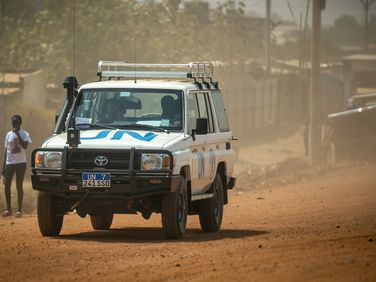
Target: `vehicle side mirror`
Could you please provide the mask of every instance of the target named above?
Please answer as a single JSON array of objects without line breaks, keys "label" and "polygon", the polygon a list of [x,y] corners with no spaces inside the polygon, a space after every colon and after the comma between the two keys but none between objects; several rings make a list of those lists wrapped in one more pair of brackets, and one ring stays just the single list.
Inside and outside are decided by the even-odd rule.
[{"label": "vehicle side mirror", "polygon": [[208,119],[206,118],[200,118],[196,119],[196,134],[199,135],[206,135],[208,132]]}]

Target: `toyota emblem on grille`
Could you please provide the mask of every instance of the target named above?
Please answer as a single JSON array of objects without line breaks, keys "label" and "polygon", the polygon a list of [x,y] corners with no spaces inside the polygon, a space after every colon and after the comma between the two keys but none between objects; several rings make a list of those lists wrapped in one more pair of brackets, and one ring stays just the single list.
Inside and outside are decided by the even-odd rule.
[{"label": "toyota emblem on grille", "polygon": [[108,163],[108,158],[104,156],[97,156],[94,161],[94,163],[98,166],[106,166]]}]

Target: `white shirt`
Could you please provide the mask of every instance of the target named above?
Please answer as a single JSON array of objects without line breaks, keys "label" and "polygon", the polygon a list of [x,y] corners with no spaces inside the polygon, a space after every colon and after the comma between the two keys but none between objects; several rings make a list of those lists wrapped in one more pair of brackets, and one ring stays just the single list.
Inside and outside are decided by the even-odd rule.
[{"label": "white shirt", "polygon": [[[18,139],[18,137],[13,131],[9,131],[6,136],[5,139],[5,143],[4,145],[7,151],[6,164],[11,164],[26,163],[26,155],[25,151],[22,147]],[[27,141],[28,143],[32,143],[32,141],[28,133],[22,129],[19,129],[19,134],[23,141]]]}]

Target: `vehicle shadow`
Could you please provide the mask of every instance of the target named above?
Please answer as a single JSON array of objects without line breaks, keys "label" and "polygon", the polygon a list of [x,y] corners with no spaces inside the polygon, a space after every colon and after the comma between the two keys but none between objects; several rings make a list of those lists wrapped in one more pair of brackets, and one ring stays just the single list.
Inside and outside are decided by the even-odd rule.
[{"label": "vehicle shadow", "polygon": [[63,234],[57,237],[51,237],[60,240],[94,241],[106,243],[147,243],[170,242],[199,242],[219,240],[230,238],[234,239],[257,236],[270,233],[268,231],[258,230],[234,229],[223,229],[219,232],[215,233],[204,233],[199,229],[188,229],[183,239],[177,240],[169,240],[165,238],[162,228],[134,227],[132,228],[125,228],[111,229],[107,231],[98,231],[84,232],[72,234]]}]

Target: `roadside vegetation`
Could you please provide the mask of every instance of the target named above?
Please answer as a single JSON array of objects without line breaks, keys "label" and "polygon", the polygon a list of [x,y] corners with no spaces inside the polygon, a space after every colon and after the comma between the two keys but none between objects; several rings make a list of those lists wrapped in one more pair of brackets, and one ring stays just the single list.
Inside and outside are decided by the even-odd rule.
[{"label": "roadside vegetation", "polygon": [[[96,0],[65,1],[45,0],[19,0],[15,1],[3,0],[0,7],[1,16],[0,57],[1,67],[5,69],[48,69],[49,81],[59,84],[66,75],[74,72],[81,84],[95,78],[96,63],[100,60],[123,60],[129,62],[163,62],[178,63],[196,60],[206,60],[243,63],[247,59],[264,58],[264,27],[263,18],[251,18],[245,14],[245,2],[228,0],[210,11],[206,1],[158,0],[139,1],[135,0],[112,0],[108,1]],[[335,21],[332,27],[323,27],[322,56],[324,61],[335,61],[347,52],[342,47],[354,47],[362,42],[363,27],[353,16],[342,16]],[[310,48],[310,32],[309,27],[304,33],[303,41],[299,40],[298,28],[287,35],[283,44],[276,44],[276,37],[272,34],[272,57],[280,59],[298,59],[299,54],[309,60]],[[370,34],[376,33],[376,17],[370,17]],[[376,38],[371,36],[369,44],[375,44]],[[275,32],[281,27],[276,26]],[[73,56],[73,43],[75,52]]]},{"label": "roadside vegetation", "polygon": [[[0,60],[5,68],[48,68],[51,80],[60,83],[63,77],[73,72],[73,38],[75,38],[75,73],[80,83],[92,80],[95,76],[98,60],[121,60],[132,62],[156,62],[180,63],[195,60],[206,60],[239,61],[250,56],[257,56],[263,54],[262,43],[257,37],[257,33],[250,31],[246,25],[246,17],[244,13],[244,3],[229,1],[219,6],[209,14],[209,8],[198,3],[182,9],[181,0],[146,1],[142,3],[135,0],[113,0],[109,1],[95,0],[79,0],[73,5],[74,1],[36,0],[21,0],[17,1],[3,1],[2,10],[2,39]],[[75,15],[75,32],[74,29],[74,13]]]}]

